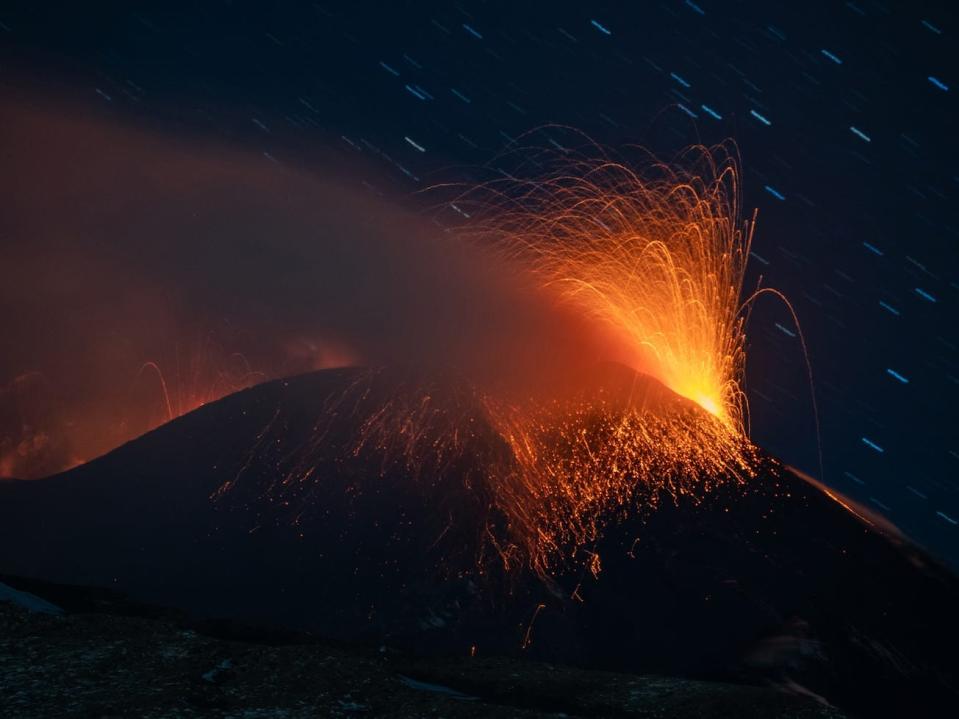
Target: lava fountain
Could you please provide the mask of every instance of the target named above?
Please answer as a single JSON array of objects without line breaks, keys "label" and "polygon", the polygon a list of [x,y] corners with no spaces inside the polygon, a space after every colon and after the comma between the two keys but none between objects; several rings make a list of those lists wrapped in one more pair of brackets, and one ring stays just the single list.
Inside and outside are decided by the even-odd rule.
[{"label": "lava fountain", "polygon": [[471,208],[474,221],[462,231],[477,235],[537,277],[542,288],[616,334],[628,351],[620,360],[657,378],[676,393],[695,402],[736,431],[743,432],[745,401],[741,388],[745,338],[740,301],[753,224],[740,222],[741,202],[736,156],[727,146],[692,147],[674,161],[666,164],[650,158],[638,169],[607,157],[546,157],[532,180],[511,176],[471,189],[456,201],[457,207]]}]

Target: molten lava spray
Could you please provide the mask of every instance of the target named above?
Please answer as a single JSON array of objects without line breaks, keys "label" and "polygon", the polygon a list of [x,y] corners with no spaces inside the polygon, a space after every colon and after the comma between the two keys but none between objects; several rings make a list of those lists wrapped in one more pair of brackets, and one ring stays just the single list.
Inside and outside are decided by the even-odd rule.
[{"label": "molten lava spray", "polygon": [[542,287],[618,336],[627,353],[618,359],[659,379],[674,392],[693,401],[724,422],[733,431],[743,431],[744,397],[740,386],[744,363],[744,333],[740,298],[753,227],[740,221],[740,194],[736,159],[726,146],[708,148],[697,145],[669,164],[651,160],[639,169],[605,157],[572,159],[566,156],[541,159],[539,173],[534,179],[503,178],[469,191],[455,203],[473,209],[474,223],[463,230],[480,236],[510,258],[523,264],[538,278]]}]

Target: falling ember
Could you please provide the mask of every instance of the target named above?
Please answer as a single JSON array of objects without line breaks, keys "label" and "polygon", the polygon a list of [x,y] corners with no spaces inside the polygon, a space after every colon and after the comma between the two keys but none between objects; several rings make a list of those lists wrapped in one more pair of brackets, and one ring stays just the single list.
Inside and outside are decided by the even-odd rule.
[{"label": "falling ember", "polygon": [[[330,451],[328,424],[343,416],[362,417],[358,437],[341,451],[355,462],[378,458],[381,475],[398,467],[415,481],[436,485],[455,475],[490,506],[486,543],[507,569],[524,565],[545,576],[572,562],[596,575],[602,571],[601,558],[590,550],[608,524],[654,507],[664,497],[696,501],[721,481],[744,481],[755,474],[757,455],[745,432],[745,402],[741,387],[745,340],[740,298],[752,226],[741,222],[736,162],[724,148],[694,148],[673,165],[652,163],[641,171],[611,160],[560,160],[550,172],[540,156],[535,180],[509,177],[470,189],[455,200],[458,213],[470,222],[451,233],[488,249],[535,285],[538,291],[613,338],[609,355],[545,388],[539,377],[530,377],[529,389],[508,389],[477,379],[411,381],[376,370],[359,372],[350,388],[327,404],[315,434],[299,452],[285,452],[274,464],[281,470],[268,491],[276,507],[289,507],[296,522],[316,495],[316,469]],[[273,452],[277,443],[268,426],[252,452]],[[222,500],[244,479],[242,472],[215,495]]]}]

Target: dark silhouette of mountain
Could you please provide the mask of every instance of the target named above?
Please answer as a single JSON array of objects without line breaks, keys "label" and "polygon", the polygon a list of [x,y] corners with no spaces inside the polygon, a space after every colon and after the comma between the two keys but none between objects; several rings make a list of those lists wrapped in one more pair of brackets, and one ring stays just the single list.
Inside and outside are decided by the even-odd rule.
[{"label": "dark silhouette of mountain", "polygon": [[[661,501],[654,511],[610,523],[594,550],[603,561],[597,577],[576,564],[546,580],[519,566],[506,571],[488,543],[503,527],[484,468],[508,450],[485,420],[471,393],[454,383],[426,387],[441,412],[421,423],[419,440],[430,446],[441,433],[457,432],[458,453],[425,462],[416,472],[382,452],[384,441],[408,442],[407,428],[395,427],[395,437],[367,436],[369,414],[386,402],[415,401],[428,383],[413,374],[331,370],[257,386],[198,409],[90,463],[45,480],[0,482],[0,571],[7,575],[115,589],[139,601],[179,608],[197,615],[281,627],[333,639],[388,644],[426,655],[519,655],[599,669],[746,682],[764,682],[817,696],[855,714],[900,716],[924,707],[949,707],[959,696],[954,647],[959,581],[936,561],[860,508],[767,458],[754,481],[724,483],[703,497]],[[683,402],[645,379],[647,398]]]}]

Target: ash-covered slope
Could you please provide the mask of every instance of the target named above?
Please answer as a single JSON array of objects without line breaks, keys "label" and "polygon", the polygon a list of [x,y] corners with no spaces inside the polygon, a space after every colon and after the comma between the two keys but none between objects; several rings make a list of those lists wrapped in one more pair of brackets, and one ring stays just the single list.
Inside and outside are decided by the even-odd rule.
[{"label": "ash-covered slope", "polygon": [[[715,678],[771,681],[809,691],[852,711],[884,716],[959,699],[955,666],[957,585],[955,577],[899,537],[870,525],[839,501],[770,460],[748,484],[726,483],[697,500],[663,501],[655,511],[612,523],[592,550],[600,559],[597,575],[578,567],[544,580],[520,566],[507,571],[491,548],[505,521],[495,508],[485,468],[508,452],[468,392],[451,385],[429,391],[441,413],[410,428],[393,426],[396,442],[433,444],[454,434],[457,451],[410,470],[368,426],[369,414],[388,402],[421,397],[421,380],[403,374],[334,370],[261,385],[201,408],[91,463],[43,481],[0,483],[0,572],[61,582],[112,587],[143,601],[174,606],[202,615],[281,625],[339,639],[385,642],[420,651],[516,653],[599,668]],[[643,390],[655,402],[683,402],[650,381]]]}]

